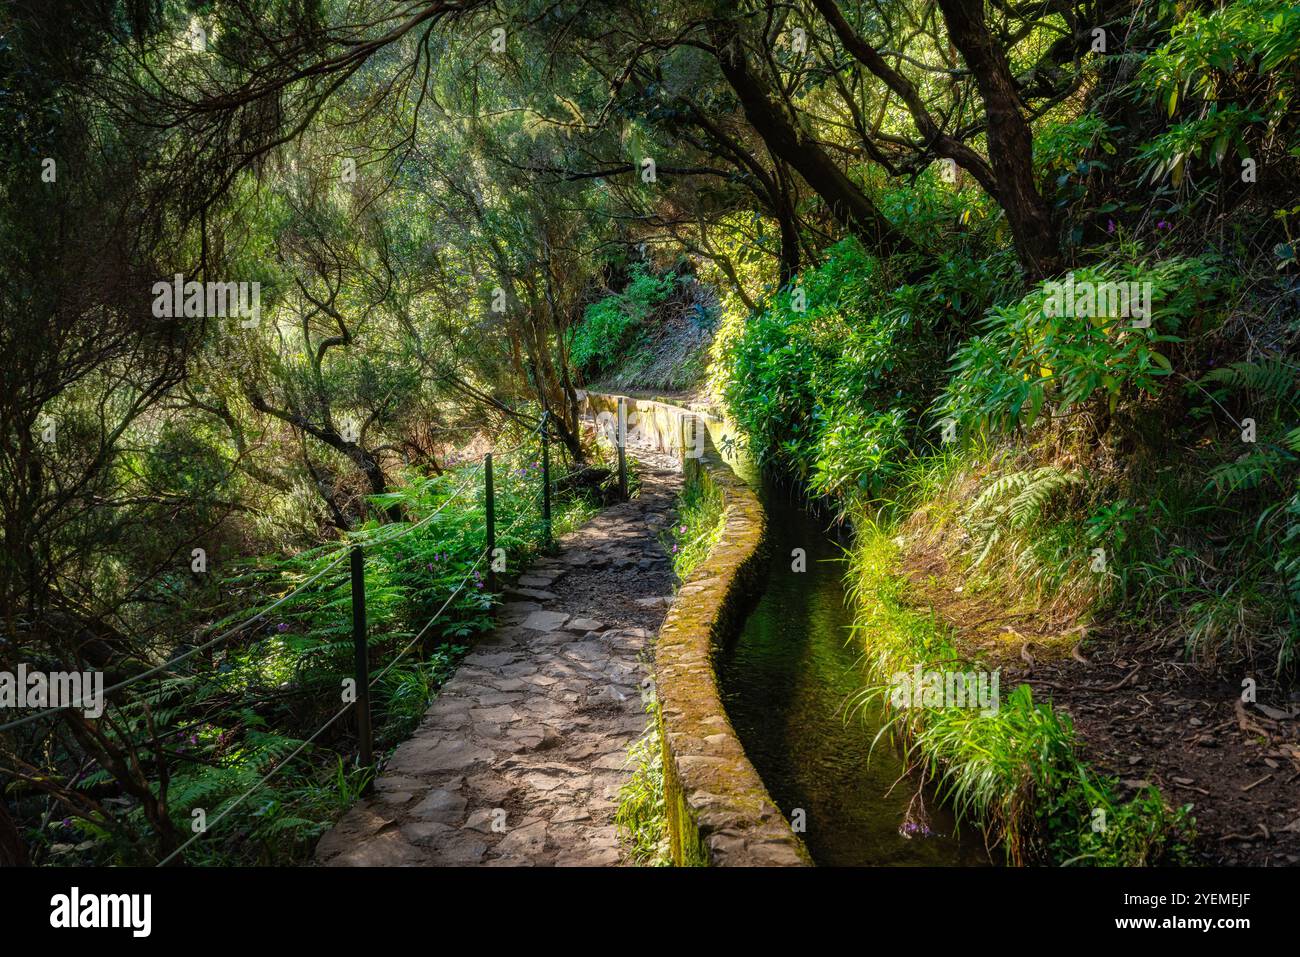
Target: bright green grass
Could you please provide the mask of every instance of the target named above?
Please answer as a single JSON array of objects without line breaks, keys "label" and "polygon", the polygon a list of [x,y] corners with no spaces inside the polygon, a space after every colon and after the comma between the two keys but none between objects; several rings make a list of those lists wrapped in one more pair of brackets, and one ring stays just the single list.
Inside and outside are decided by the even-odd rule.
[{"label": "bright green grass", "polygon": [[963,707],[890,708],[888,678],[920,663],[923,669],[971,671],[976,667],[963,659],[949,632],[935,617],[906,604],[906,581],[897,573],[898,547],[885,526],[863,520],[850,554],[849,591],[858,610],[854,627],[879,683],[864,689],[859,705],[878,700],[886,709],[887,721],[881,733],[899,736],[910,760],[938,785],[941,797],[951,803],[959,821],[977,824],[1003,846],[1009,862],[1132,866],[1163,863],[1185,863],[1193,826],[1188,807],[1167,810],[1157,788],[1149,787],[1125,804],[1117,801],[1115,781],[1096,775],[1081,758],[1070,718],[1035,700],[1027,684],[1010,691],[994,714]]},{"label": "bright green grass", "polygon": [[686,487],[679,501],[679,520],[673,527],[665,546],[671,553],[674,572],[679,580],[684,580],[696,566],[703,561],[721,536],[725,507],[724,496],[708,479],[696,479]]}]

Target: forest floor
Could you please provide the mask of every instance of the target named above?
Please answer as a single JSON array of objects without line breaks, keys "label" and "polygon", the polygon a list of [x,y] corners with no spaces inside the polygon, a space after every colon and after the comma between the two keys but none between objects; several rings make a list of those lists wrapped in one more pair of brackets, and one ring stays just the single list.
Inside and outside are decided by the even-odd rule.
[{"label": "forest floor", "polygon": [[1258,674],[1257,703],[1242,703],[1242,689],[1209,669],[1180,661],[1178,643],[1163,635],[1136,636],[1054,619],[1003,603],[997,595],[977,596],[953,587],[957,581],[940,555],[913,553],[904,562],[919,605],[929,605],[953,630],[964,653],[1002,666],[1004,695],[1020,682],[1030,684],[1036,698],[1071,716],[1086,758],[1098,770],[1116,777],[1126,798],[1148,784],[1158,785],[1167,802],[1179,806],[1190,803],[1197,823],[1196,855],[1207,865],[1288,866],[1300,863],[1300,707],[1279,697]]},{"label": "forest floor", "polygon": [[627,749],[648,725],[641,691],[650,674],[647,654],[669,603],[675,580],[661,538],[672,521],[682,477],[673,458],[638,448],[640,496],[605,509],[583,527],[558,540],[556,553],[536,561],[506,593],[515,599],[502,606],[496,628],[480,639],[430,706],[418,730],[387,761],[370,796],[356,804],[317,845],[316,862],[329,866],[616,865],[624,858],[613,821],[620,787],[631,774]]}]

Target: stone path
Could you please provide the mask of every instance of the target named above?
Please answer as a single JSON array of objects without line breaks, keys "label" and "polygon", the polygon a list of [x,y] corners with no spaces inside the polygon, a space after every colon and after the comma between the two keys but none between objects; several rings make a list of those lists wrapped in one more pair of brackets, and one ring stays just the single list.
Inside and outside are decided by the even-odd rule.
[{"label": "stone path", "polygon": [[566,865],[616,865],[622,858],[613,820],[619,787],[632,773],[626,765],[628,746],[647,726],[640,685],[649,679],[649,645],[662,620],[673,584],[671,567],[659,539],[670,521],[682,478],[672,457],[637,449],[642,487],[637,499],[605,509],[585,526],[558,541],[559,554],[539,560],[519,580],[494,629],[480,640],[436,698],[413,737],[398,747],[377,779],[373,795],[355,805],[317,845],[316,862],[329,866]]}]

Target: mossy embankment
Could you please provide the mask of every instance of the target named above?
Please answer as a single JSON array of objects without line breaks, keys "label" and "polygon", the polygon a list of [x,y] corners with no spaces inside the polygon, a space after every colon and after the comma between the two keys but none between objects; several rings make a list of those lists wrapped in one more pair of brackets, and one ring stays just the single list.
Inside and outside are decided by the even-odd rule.
[{"label": "mossy embankment", "polygon": [[[929,602],[905,571],[915,543],[895,524],[863,517],[856,524],[847,578],[855,609],[855,632],[876,681],[862,691],[862,700],[877,699],[889,714],[887,729],[900,742],[911,764],[933,780],[960,820],[981,827],[991,845],[1001,847],[1009,863],[1132,865],[1186,862],[1192,823],[1185,808],[1170,808],[1154,786],[1124,801],[1117,781],[1091,767],[1082,752],[1070,717],[1035,695],[1029,683],[1002,684],[1001,649],[981,645],[977,631],[952,626],[947,609]],[[900,700],[899,689],[917,674],[945,678],[996,675],[994,708],[957,705],[941,696]]]}]

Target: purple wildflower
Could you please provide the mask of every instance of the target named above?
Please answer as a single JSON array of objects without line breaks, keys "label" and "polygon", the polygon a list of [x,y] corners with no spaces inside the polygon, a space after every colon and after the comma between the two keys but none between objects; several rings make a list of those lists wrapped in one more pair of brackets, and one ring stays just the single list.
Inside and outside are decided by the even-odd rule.
[{"label": "purple wildflower", "polygon": [[1116,222],[1112,219],[1108,221],[1107,230],[1106,230],[1108,234],[1113,234],[1116,229]]},{"label": "purple wildflower", "polygon": [[277,631],[282,634],[288,631],[289,627],[288,623],[284,622],[280,622],[276,627]]}]

